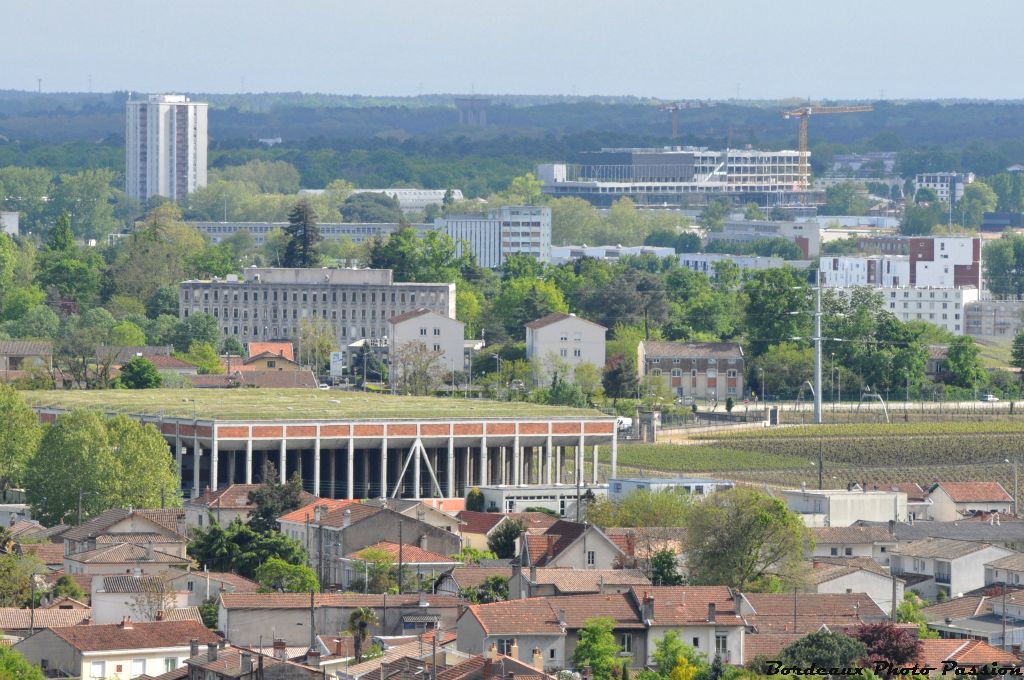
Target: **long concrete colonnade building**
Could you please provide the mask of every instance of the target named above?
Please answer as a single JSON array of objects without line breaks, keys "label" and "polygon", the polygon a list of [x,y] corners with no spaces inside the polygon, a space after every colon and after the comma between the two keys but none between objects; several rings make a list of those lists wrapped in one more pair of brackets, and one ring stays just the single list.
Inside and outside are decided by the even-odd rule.
[{"label": "long concrete colonnade building", "polygon": [[598,445],[610,445],[612,476],[618,467],[615,418],[596,411],[510,402],[399,397],[360,393],[298,389],[280,390],[222,390],[68,391],[25,393],[43,422],[52,422],[60,413],[75,408],[92,408],[111,414],[124,413],[156,427],[166,439],[180,469],[182,492],[195,496],[205,487],[221,488],[231,483],[261,483],[265,460],[273,464],[282,482],[298,471],[308,492],[332,498],[423,497],[462,497],[470,487],[491,484],[514,485],[576,483],[575,470],[589,471],[590,483],[598,482]]}]

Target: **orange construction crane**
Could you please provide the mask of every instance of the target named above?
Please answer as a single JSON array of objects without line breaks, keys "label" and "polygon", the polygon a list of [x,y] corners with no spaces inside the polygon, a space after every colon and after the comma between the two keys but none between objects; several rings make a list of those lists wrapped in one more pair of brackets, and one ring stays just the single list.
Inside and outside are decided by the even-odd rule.
[{"label": "orange construction crane", "polygon": [[794,118],[799,118],[799,149],[800,153],[799,160],[799,169],[801,182],[806,182],[805,187],[809,185],[810,177],[808,163],[808,119],[812,115],[869,112],[874,110],[872,105],[832,106],[818,106],[808,105],[795,109],[782,112],[782,116],[787,119]]},{"label": "orange construction crane", "polygon": [[714,106],[714,102],[694,100],[696,101],[685,101],[672,103],[659,106],[659,110],[671,112],[671,138],[675,140],[678,136],[678,111],[686,109],[706,108]]}]

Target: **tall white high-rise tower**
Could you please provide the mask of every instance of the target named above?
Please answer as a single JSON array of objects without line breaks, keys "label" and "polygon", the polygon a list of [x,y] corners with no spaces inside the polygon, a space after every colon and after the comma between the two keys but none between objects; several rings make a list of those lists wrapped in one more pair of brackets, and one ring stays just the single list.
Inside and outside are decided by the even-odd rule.
[{"label": "tall white high-rise tower", "polygon": [[193,102],[181,95],[150,95],[146,100],[128,101],[126,105],[126,191],[129,196],[143,203],[153,196],[161,196],[176,200],[207,184],[207,103]]}]

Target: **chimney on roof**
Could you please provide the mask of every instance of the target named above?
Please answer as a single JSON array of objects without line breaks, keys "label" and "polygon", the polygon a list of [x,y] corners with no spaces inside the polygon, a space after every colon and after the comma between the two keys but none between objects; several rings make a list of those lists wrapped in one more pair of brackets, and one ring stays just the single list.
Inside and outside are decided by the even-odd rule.
[{"label": "chimney on roof", "polygon": [[340,635],[336,640],[334,652],[335,656],[343,656],[344,652],[343,647],[343,639]]},{"label": "chimney on roof", "polygon": [[320,523],[322,510],[322,506],[316,505],[314,508],[314,522],[318,524]]},{"label": "chimney on roof", "polygon": [[156,611],[155,618],[156,621],[161,621],[163,620],[165,615],[163,610],[161,609],[160,609]]},{"label": "chimney on roof", "polygon": [[306,657],[306,664],[312,666],[319,667],[320,663],[320,653],[319,649],[314,648],[310,648],[307,652]]},{"label": "chimney on roof", "polygon": [[534,648],[532,656],[532,666],[539,672],[543,672],[543,655],[540,648]]},{"label": "chimney on roof", "polygon": [[281,638],[275,638],[273,641],[273,654],[274,658],[284,661],[287,661],[287,652],[286,641]]},{"label": "chimney on roof", "polygon": [[152,544],[147,544],[145,548],[145,556],[147,561],[154,561],[154,552]]},{"label": "chimney on roof", "polygon": [[207,644],[207,660],[210,662],[216,661],[218,657],[218,646],[216,642],[212,642]]},{"label": "chimney on roof", "polygon": [[219,648],[222,649],[226,649],[227,645],[228,644],[226,639],[221,637],[218,641]]},{"label": "chimney on roof", "polygon": [[199,652],[199,643],[197,639],[193,638],[190,641],[190,657],[194,657],[198,656]]},{"label": "chimney on roof", "polygon": [[551,534],[547,534],[546,539],[547,545],[545,554],[549,557],[553,555],[553,550],[555,541],[555,537]]},{"label": "chimney on roof", "polygon": [[495,660],[497,656],[497,652],[496,643],[492,642],[487,650],[485,654],[485,658],[490,661]]},{"label": "chimney on roof", "polygon": [[427,536],[425,533],[420,535],[418,541],[418,545],[421,550],[427,550]]},{"label": "chimney on roof", "polygon": [[604,594],[605,588],[604,576],[602,573],[599,577],[598,586],[598,593]]},{"label": "chimney on roof", "polygon": [[895,526],[896,524],[895,520],[889,520],[888,523],[888,528],[890,536],[893,536],[895,533]]},{"label": "chimney on roof", "polygon": [[536,584],[537,580],[537,565],[530,565],[530,581]]},{"label": "chimney on roof", "polygon": [[509,650],[509,656],[514,659],[519,660],[519,649],[517,639],[513,638],[512,644]]},{"label": "chimney on roof", "polygon": [[645,591],[642,602],[642,618],[645,622],[654,621],[654,607],[655,601],[654,596]]},{"label": "chimney on roof", "polygon": [[252,654],[247,651],[243,651],[240,656],[240,669],[242,674],[251,674],[253,671],[253,661]]},{"label": "chimney on roof", "polygon": [[343,517],[342,526],[343,529],[349,527],[351,522],[351,510],[346,508],[343,513]]},{"label": "chimney on roof", "polygon": [[122,620],[119,625],[120,628],[127,630],[129,630],[133,628],[132,622],[130,616],[125,616]]},{"label": "chimney on roof", "polygon": [[712,623],[716,622],[716,602],[708,602],[708,607],[707,618],[708,622]]}]

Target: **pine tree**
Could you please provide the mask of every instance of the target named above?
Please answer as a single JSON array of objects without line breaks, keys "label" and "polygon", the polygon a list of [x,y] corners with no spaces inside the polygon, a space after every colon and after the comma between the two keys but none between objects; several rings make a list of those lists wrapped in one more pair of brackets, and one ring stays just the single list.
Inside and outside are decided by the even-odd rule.
[{"label": "pine tree", "polygon": [[66,211],[57,218],[56,223],[50,235],[47,246],[51,251],[71,251],[74,247],[74,242],[70,216]]},{"label": "pine tree", "polygon": [[321,237],[316,221],[317,216],[313,207],[308,200],[302,200],[294,206],[288,216],[289,223],[284,230],[288,240],[285,250],[283,266],[288,267],[312,267],[318,263],[319,256],[317,247]]}]

